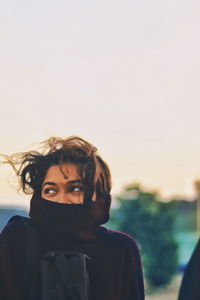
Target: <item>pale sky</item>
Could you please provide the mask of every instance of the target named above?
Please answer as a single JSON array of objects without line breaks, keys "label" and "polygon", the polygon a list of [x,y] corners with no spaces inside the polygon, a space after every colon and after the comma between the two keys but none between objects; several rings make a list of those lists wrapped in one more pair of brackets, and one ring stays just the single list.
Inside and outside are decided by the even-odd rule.
[{"label": "pale sky", "polygon": [[[101,1],[77,0],[73,1],[21,0],[7,0],[0,3],[0,125],[0,137],[1,143],[0,152],[9,154],[14,152],[35,149],[35,143],[54,135],[59,136],[79,135],[87,139],[98,147],[100,153],[110,166],[113,177],[113,193],[118,193],[127,182],[139,181],[149,190],[158,190],[165,197],[175,194],[193,196],[193,181],[200,176],[200,140],[199,136],[200,126],[200,42],[199,38],[200,26],[200,2],[196,0],[142,1],[127,1],[111,0]],[[14,189],[6,181],[13,181],[9,167],[1,166],[0,189],[0,204],[15,203],[23,203],[25,197],[19,197]]]}]

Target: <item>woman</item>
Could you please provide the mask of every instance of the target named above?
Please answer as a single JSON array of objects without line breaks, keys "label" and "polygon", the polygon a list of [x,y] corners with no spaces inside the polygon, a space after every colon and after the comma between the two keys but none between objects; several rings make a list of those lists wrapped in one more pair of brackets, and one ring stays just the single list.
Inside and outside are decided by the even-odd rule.
[{"label": "woman", "polygon": [[[20,186],[24,192],[32,194],[30,209],[31,226],[37,230],[39,238],[38,242],[34,242],[34,247],[40,247],[39,256],[29,255],[29,262],[34,260],[35,280],[31,276],[27,279],[32,271],[27,271],[27,256],[30,246],[30,236],[24,223],[17,218],[12,219],[6,226],[0,236],[0,299],[9,300],[27,300],[31,297],[31,293],[36,293],[35,300],[41,300],[46,299],[42,291],[46,277],[52,276],[52,264],[47,264],[45,260],[49,253],[61,257],[62,252],[69,266],[66,270],[68,278],[67,284],[73,285],[82,271],[74,270],[73,260],[69,259],[69,254],[82,255],[76,259],[86,258],[86,273],[83,278],[89,277],[89,288],[85,299],[82,291],[77,299],[75,293],[70,299],[111,300],[144,300],[143,279],[139,251],[133,238],[123,233],[115,232],[107,229],[101,225],[107,222],[109,218],[111,181],[110,171],[107,165],[96,152],[96,147],[79,137],[70,137],[65,139],[51,138],[43,143],[44,152],[32,152],[20,153],[10,156],[4,156],[4,161],[10,164],[14,169],[20,181]],[[45,276],[41,266],[45,263],[48,271]],[[48,297],[56,300],[69,298],[53,297],[51,292]],[[65,262],[58,268],[62,268],[61,272],[65,274]],[[31,283],[36,280],[35,287],[31,289]],[[24,296],[27,288],[29,296]],[[78,264],[81,269],[84,264]],[[56,284],[51,284],[53,289]],[[68,272],[71,267],[72,271]]]}]

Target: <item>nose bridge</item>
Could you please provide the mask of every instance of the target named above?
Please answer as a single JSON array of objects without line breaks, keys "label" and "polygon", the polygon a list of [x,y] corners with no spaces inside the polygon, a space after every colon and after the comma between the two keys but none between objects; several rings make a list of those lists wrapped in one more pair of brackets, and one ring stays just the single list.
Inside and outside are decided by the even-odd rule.
[{"label": "nose bridge", "polygon": [[62,203],[66,201],[67,199],[67,194],[63,188],[62,190],[60,190],[59,194],[57,196],[57,201],[60,203]]}]

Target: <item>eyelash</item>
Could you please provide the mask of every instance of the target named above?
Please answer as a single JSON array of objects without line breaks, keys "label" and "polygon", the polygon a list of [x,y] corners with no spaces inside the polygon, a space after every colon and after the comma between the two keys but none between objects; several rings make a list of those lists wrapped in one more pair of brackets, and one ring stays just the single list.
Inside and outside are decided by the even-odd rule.
[{"label": "eyelash", "polygon": [[[68,192],[73,193],[79,193],[84,191],[84,188],[81,186],[72,186],[74,187],[70,187],[68,191]],[[48,188],[43,191],[44,194],[55,195],[57,193],[57,189],[52,188]],[[74,190],[78,188],[80,190],[76,191],[78,190]],[[53,191],[53,193],[52,193],[49,191]]]},{"label": "eyelash", "polygon": [[44,190],[43,193],[46,194],[54,194],[49,192],[52,191],[55,193],[57,192],[57,190],[52,188],[48,188]]},{"label": "eyelash", "polygon": [[[83,191],[84,190],[82,186],[74,186],[70,188],[69,187],[69,192],[78,193]],[[74,190],[76,189],[80,189],[78,191]]]}]

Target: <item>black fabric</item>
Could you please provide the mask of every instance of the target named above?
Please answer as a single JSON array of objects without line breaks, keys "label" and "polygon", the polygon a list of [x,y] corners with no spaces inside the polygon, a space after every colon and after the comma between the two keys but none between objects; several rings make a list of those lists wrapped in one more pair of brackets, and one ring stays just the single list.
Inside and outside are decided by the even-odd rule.
[{"label": "black fabric", "polygon": [[[24,298],[27,300],[33,300],[37,299],[46,300],[89,300],[89,278],[87,273],[86,260],[89,259],[88,256],[82,253],[67,251],[52,251],[42,254],[42,242],[38,231],[30,219],[18,216],[14,216],[8,222],[18,221],[23,223],[27,230],[28,236],[28,244],[26,256],[26,260],[24,278]],[[40,266],[38,266],[38,262],[40,262]]]},{"label": "black fabric", "polygon": [[178,300],[199,300],[200,298],[200,240],[199,240],[192,255],[184,273],[184,274],[180,289],[179,294]]},{"label": "black fabric", "polygon": [[[30,219],[19,216],[14,216],[8,222],[18,221],[23,223],[28,233],[28,245],[27,249],[24,279],[24,298],[27,300],[33,300],[37,299],[46,300],[89,300],[89,280],[87,272],[86,261],[89,259],[87,255],[80,253],[60,250],[58,251],[51,251],[43,254],[44,250],[42,246],[42,243],[39,232]],[[38,265],[38,260],[40,263],[40,268]]]},{"label": "black fabric", "polygon": [[43,234],[46,239],[54,245],[58,245],[62,248],[65,243],[70,239],[86,240],[90,240],[95,239],[95,234],[100,225],[108,221],[109,217],[110,201],[110,195],[107,195],[97,201],[84,204],[66,204],[58,203],[44,199],[40,196],[34,195],[31,200],[30,212],[30,216],[33,221]]},{"label": "black fabric", "polygon": [[89,300],[89,280],[87,272],[86,261],[88,258],[85,254],[67,251],[51,251],[44,255],[41,261],[41,280],[42,284],[41,289],[41,299],[50,300]]},{"label": "black fabric", "polygon": [[[111,231],[101,226],[109,217],[110,198],[103,198],[91,203],[91,205],[77,205],[59,204],[35,196],[31,200],[30,215],[35,226],[40,233],[45,253],[62,250],[65,251],[83,253],[89,257],[90,261],[87,267],[90,284],[90,300],[144,300],[144,291],[142,270],[139,251],[136,243],[133,238],[123,233]],[[28,300],[23,297],[23,280],[25,272],[25,255],[27,252],[28,239],[27,232],[22,224],[16,220],[12,220],[4,229],[0,236],[0,284],[0,299],[7,300]],[[36,261],[36,266],[40,263]]]},{"label": "black fabric", "polygon": [[24,226],[27,232],[27,249],[25,254],[24,252],[25,262],[24,274],[23,283],[24,288],[23,291],[24,299],[29,300],[31,300],[40,299],[41,293],[40,294],[41,289],[40,266],[40,259],[42,256],[43,250],[42,246],[42,242],[38,231],[31,220],[28,218],[20,216],[15,216],[10,219],[8,223],[17,222],[21,222]]}]

